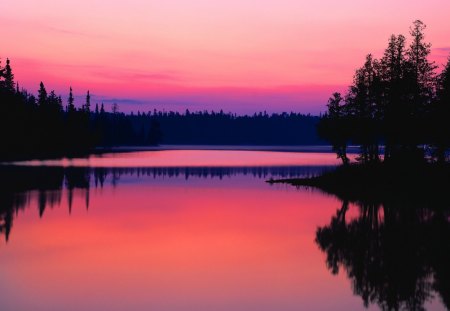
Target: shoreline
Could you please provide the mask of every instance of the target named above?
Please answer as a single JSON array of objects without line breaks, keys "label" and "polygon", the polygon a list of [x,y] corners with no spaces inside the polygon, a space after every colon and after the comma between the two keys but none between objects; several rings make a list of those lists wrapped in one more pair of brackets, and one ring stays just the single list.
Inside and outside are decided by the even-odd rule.
[{"label": "shoreline", "polygon": [[314,188],[335,196],[340,199],[355,202],[365,202],[378,203],[401,200],[405,198],[415,198],[421,201],[428,202],[432,199],[434,203],[439,202],[450,201],[446,198],[450,188],[450,164],[425,163],[410,165],[398,165],[382,163],[368,165],[356,164],[352,164],[348,166],[340,166],[333,170],[317,176],[302,178],[274,179],[265,181],[270,184],[278,184],[283,183],[298,187]]},{"label": "shoreline", "polygon": [[[38,152],[31,154],[26,154],[4,157],[0,157],[0,164],[11,162],[38,160],[56,160],[66,158],[66,159],[87,158],[92,155],[99,155],[108,154],[153,151],[200,150],[209,151],[255,151],[278,152],[291,152],[314,153],[333,153],[331,146],[327,145],[241,145],[159,145],[157,146],[126,146],[104,147],[98,147],[90,151],[66,154],[59,153],[51,154],[41,154]],[[359,151],[357,146],[350,147],[349,154],[355,154]]]}]

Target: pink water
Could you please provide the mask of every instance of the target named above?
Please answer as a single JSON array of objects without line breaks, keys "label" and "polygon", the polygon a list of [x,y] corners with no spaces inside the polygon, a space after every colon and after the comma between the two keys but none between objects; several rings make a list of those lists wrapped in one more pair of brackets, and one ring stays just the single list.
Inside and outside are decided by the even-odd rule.
[{"label": "pink water", "polygon": [[[89,187],[46,191],[31,190],[25,193],[26,203],[16,213],[8,242],[0,242],[0,292],[1,310],[7,311],[88,310],[151,310],[164,311],[187,310],[199,311],[220,310],[275,310],[364,310],[361,298],[353,294],[350,282],[342,271],[337,277],[332,275],[325,265],[325,254],[321,252],[315,242],[316,228],[327,224],[341,204],[337,198],[317,192],[284,185],[271,186],[258,176],[238,174],[221,178],[212,176],[194,177],[143,176],[135,173],[124,174],[118,178],[108,177],[102,187],[94,185],[92,176]],[[225,151],[163,151],[111,154],[81,159],[38,162],[34,161],[29,164],[89,166],[99,167],[174,166],[231,166],[298,165],[302,164],[327,165],[337,162],[333,154]],[[426,304],[429,309],[443,310],[440,300],[436,299]],[[44,202],[45,208],[41,218],[39,212]]]}]

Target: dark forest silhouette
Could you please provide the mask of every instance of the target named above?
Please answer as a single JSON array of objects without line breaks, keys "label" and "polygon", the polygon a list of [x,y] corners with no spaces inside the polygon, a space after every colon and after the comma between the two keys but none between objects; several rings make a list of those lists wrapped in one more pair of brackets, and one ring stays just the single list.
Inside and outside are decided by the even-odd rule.
[{"label": "dark forest silhouette", "polygon": [[75,104],[75,97],[71,87],[67,101],[53,91],[49,92],[41,82],[36,96],[21,88],[15,79],[9,58],[4,67],[0,64],[0,130],[1,146],[0,159],[12,160],[30,158],[40,158],[83,155],[91,152],[95,147],[136,146],[156,145],[160,143],[170,144],[255,145],[276,145],[317,144],[321,143],[315,129],[320,118],[293,112],[277,114],[257,113],[251,116],[238,116],[232,113],[201,111],[191,112],[187,109],[185,113],[161,111],[140,112],[127,114],[120,112],[117,104],[113,104],[111,113],[106,111],[103,104],[91,105],[91,94],[87,90],[86,97],[78,109]]},{"label": "dark forest silhouette", "polygon": [[116,105],[111,114],[105,111],[103,104],[92,109],[91,104],[91,96],[88,90],[84,102],[80,108],[76,108],[74,95],[71,87],[66,105],[61,97],[53,91],[48,92],[41,81],[37,97],[23,89],[14,80],[14,75],[8,58],[5,67],[0,66],[0,128],[1,146],[0,159],[7,159],[40,158],[79,155],[85,154],[97,146],[110,146],[127,144],[142,145],[157,145],[162,137],[156,120],[145,120],[147,124],[142,124],[139,132],[134,128],[129,116],[119,112]]},{"label": "dark forest silhouette", "polygon": [[291,112],[277,113],[270,114],[263,112],[242,116],[230,113],[201,111],[193,112],[186,110],[185,113],[171,112],[153,112],[152,117],[160,123],[163,134],[162,142],[166,144],[218,145],[311,145],[324,144],[324,141],[318,138],[316,127],[320,117]]},{"label": "dark forest silhouette", "polygon": [[426,27],[421,21],[417,20],[410,29],[411,41],[408,47],[404,35],[392,35],[381,59],[374,59],[371,54],[367,55],[364,65],[356,71],[353,82],[345,96],[335,92],[328,102],[328,111],[321,120],[318,127],[319,135],[330,142],[338,156],[345,164],[349,163],[346,151],[348,143],[360,145],[360,161],[364,163],[381,162],[380,145],[384,145],[384,161],[422,161],[428,156],[439,162],[445,162],[447,152],[450,147],[450,125],[449,121],[450,111],[450,60],[440,74],[436,73],[437,65],[428,59],[432,46],[425,41],[424,31]]}]

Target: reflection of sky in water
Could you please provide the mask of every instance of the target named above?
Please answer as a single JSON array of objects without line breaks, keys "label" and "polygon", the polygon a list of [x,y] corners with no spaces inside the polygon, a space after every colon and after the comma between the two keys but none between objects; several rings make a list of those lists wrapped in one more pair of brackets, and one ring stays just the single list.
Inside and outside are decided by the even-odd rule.
[{"label": "reflection of sky in water", "polygon": [[[0,246],[0,289],[1,310],[11,311],[34,310],[197,310],[364,310],[361,298],[353,294],[350,282],[343,272],[336,276],[331,275],[325,264],[325,254],[321,252],[315,242],[317,228],[328,224],[341,204],[336,198],[315,191],[283,185],[270,185],[264,182],[270,176],[315,174],[328,167],[300,166],[294,161],[293,166],[211,167],[151,167],[136,169],[110,168],[38,168],[16,167],[10,174],[20,179],[19,184],[24,184],[21,196],[13,195],[14,200],[25,197],[21,208],[13,212],[14,218],[8,244],[2,239]],[[425,306],[431,310],[443,310],[442,304],[437,299]],[[353,220],[358,213],[353,208],[347,216]],[[128,153],[123,157],[129,159],[134,154]],[[317,160],[318,165],[330,164]],[[368,310],[378,310],[375,305]]]},{"label": "reflection of sky in water", "polygon": [[296,152],[263,151],[201,150],[166,150],[164,151],[147,151],[123,153],[113,153],[98,155],[94,155],[87,158],[65,159],[60,160],[28,161],[17,163],[24,165],[39,166],[43,165],[47,166],[106,167],[217,167],[276,166],[299,166],[322,165],[337,165],[339,162],[334,154],[330,153],[308,152],[301,153]]}]

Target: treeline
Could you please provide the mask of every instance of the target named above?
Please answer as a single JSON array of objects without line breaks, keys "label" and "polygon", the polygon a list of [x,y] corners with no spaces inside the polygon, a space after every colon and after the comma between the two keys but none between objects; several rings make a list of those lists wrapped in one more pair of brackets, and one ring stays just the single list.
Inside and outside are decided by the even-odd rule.
[{"label": "treeline", "polygon": [[392,35],[381,59],[375,59],[371,54],[367,55],[364,65],[355,72],[353,83],[346,94],[334,93],[328,102],[328,110],[321,120],[318,126],[319,135],[331,143],[335,152],[345,165],[349,161],[346,150],[349,144],[360,145],[360,161],[364,163],[380,162],[383,155],[385,161],[398,161],[402,162],[423,161],[429,158],[439,162],[445,162],[450,143],[450,60],[440,74],[437,73],[438,66],[429,60],[431,45],[425,41],[424,31],[426,27],[421,21],[417,20],[410,29],[411,41],[408,47],[404,35]]},{"label": "treeline", "polygon": [[103,104],[92,109],[91,104],[91,97],[88,91],[84,102],[79,109],[75,105],[75,100],[71,87],[69,96],[66,102],[53,91],[48,92],[41,81],[37,97],[23,89],[14,80],[14,75],[8,58],[4,68],[0,62],[0,159],[22,159],[35,157],[39,158],[81,155],[89,152],[96,146],[133,145],[154,145],[159,143],[161,135],[159,126],[156,122],[145,124],[141,124],[139,131],[134,126],[132,117],[119,112],[117,105],[113,105],[112,113],[105,112]]},{"label": "treeline", "polygon": [[49,92],[41,82],[36,96],[24,89],[20,89],[19,84],[15,82],[13,72],[8,58],[4,67],[0,64],[0,134],[1,144],[0,159],[44,158],[87,154],[96,147],[157,145],[157,143],[195,145],[302,145],[324,143],[318,137],[316,130],[319,117],[291,112],[270,114],[263,112],[242,116],[230,113],[207,111],[191,112],[187,110],[183,113],[176,112],[154,111],[127,114],[120,112],[117,104],[112,104],[112,111],[106,112],[103,104],[91,105],[91,96],[88,90],[84,101],[76,106],[72,87],[66,100],[53,91]]},{"label": "treeline", "polygon": [[136,115],[132,118],[137,129],[143,122],[139,121],[148,118],[159,123],[162,134],[162,143],[167,144],[216,145],[317,145],[325,142],[319,139],[316,129],[320,117],[291,112],[269,114],[265,112],[256,113],[252,115],[238,115],[230,113],[207,111],[191,112],[187,109],[184,113],[174,112],[155,111]]}]

